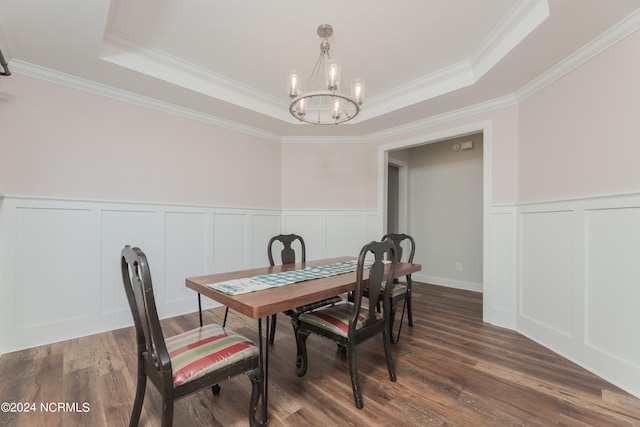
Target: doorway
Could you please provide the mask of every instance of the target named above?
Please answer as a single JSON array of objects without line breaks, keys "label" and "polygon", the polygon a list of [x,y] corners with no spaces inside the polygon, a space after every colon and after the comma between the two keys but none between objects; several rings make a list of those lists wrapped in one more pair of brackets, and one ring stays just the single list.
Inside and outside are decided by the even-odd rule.
[{"label": "doorway", "polygon": [[[425,281],[463,289],[478,291],[488,294],[490,255],[489,213],[491,196],[491,123],[487,121],[387,144],[379,147],[379,201],[380,226],[382,231],[395,227],[395,214],[401,222],[403,215],[392,207],[396,205],[403,206],[402,202],[397,203],[393,192],[402,186],[396,183],[395,175],[396,169],[402,177],[402,167],[394,168],[398,164],[396,157],[407,161],[405,165],[407,170],[411,155],[409,149],[430,146],[435,143],[470,137],[478,134],[484,142],[476,147],[481,155],[479,175],[465,182],[480,185],[476,190],[478,208],[474,221],[478,231],[474,237],[475,256],[469,255],[467,246],[457,244],[455,253],[443,255],[446,248],[438,244],[436,249],[430,248],[423,249],[424,264],[437,258],[445,258],[443,262],[437,262],[438,268],[426,269],[418,275]],[[406,226],[412,224],[411,228],[415,228],[418,217],[424,217],[424,205],[416,217],[398,228],[400,232],[428,234],[434,239],[436,233],[424,226],[409,230]],[[468,224],[463,220],[453,232],[460,234]],[[437,221],[453,221],[457,218],[453,214],[449,217],[440,217]],[[410,208],[405,211],[406,217],[414,218]],[[411,191],[411,198],[419,197],[420,188],[417,195],[415,189]],[[452,151],[458,151],[453,142],[448,149]],[[432,249],[439,252],[425,253]],[[448,247],[453,247],[453,238],[451,243]]]}]

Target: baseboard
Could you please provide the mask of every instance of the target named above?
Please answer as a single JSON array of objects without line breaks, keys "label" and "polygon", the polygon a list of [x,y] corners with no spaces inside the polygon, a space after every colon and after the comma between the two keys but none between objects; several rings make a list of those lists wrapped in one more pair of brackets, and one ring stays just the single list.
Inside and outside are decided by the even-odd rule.
[{"label": "baseboard", "polygon": [[480,283],[478,283],[463,281],[453,279],[419,274],[414,273],[412,277],[414,281],[423,282],[435,285],[448,287],[458,289],[471,291],[478,292],[482,293],[483,289],[483,285]]}]

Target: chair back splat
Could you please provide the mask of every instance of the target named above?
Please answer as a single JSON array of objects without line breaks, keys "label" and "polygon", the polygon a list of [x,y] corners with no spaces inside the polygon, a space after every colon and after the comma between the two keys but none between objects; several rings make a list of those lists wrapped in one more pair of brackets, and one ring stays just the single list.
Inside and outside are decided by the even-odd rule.
[{"label": "chair back splat", "polygon": [[166,338],[163,334],[156,307],[150,271],[146,256],[142,250],[126,245],[121,253],[121,271],[125,291],[134,322],[137,346],[138,369],[136,394],[129,426],[138,426],[145,394],[148,377],[162,396],[162,427],[172,426],[174,401],[204,388],[211,388],[215,396],[220,392],[219,383],[241,374],[246,374],[251,380],[252,388],[248,411],[249,425],[255,427],[263,425],[257,421],[255,416],[258,403],[263,387],[263,374],[260,362],[259,349],[250,340],[224,327],[213,324],[203,326]]},{"label": "chair back splat", "polygon": [[134,321],[134,325],[136,332],[138,354],[144,354],[147,360],[160,371],[171,371],[171,363],[159,322],[152,319],[158,319],[158,315],[151,283],[150,269],[147,263],[147,258],[139,248],[128,248],[122,251],[121,268],[123,281],[127,297]]},{"label": "chair back splat", "polygon": [[[394,233],[390,233],[383,236],[382,240],[391,239],[396,245],[397,254],[397,258],[398,262],[405,262],[412,263],[414,258],[415,252],[415,241],[411,235],[405,234]],[[403,259],[403,247],[402,245],[404,241],[409,241],[409,255],[407,259]]]},{"label": "chair back splat", "polygon": [[301,262],[306,262],[306,253],[305,242],[301,236],[294,234],[281,234],[275,236],[270,239],[267,246],[269,262],[271,266],[275,266],[276,264],[273,257],[273,247],[276,240],[284,245],[284,247],[281,252],[281,265],[291,264],[296,262],[296,254],[292,246],[293,242],[297,241],[301,244],[300,258]]},{"label": "chair back splat", "polygon": [[[392,242],[373,242],[363,248],[359,256],[356,281],[356,288],[354,294],[354,307],[361,307],[363,301],[364,291],[367,290],[375,295],[381,292],[388,294],[391,290],[382,287],[384,270],[385,266],[383,260],[384,254],[391,254],[395,259],[395,247]],[[377,301],[375,299],[367,299],[368,309],[368,314],[362,325],[363,330],[375,323],[383,323],[384,319],[380,317],[376,311]],[[365,257],[370,253],[374,254],[375,258],[369,269],[368,283],[365,282],[364,273]],[[349,325],[349,332],[355,334],[358,323],[358,318],[359,312],[354,310],[350,318]],[[389,277],[393,277],[395,270],[395,263],[393,261]],[[387,307],[385,307],[383,313],[387,313]]]}]

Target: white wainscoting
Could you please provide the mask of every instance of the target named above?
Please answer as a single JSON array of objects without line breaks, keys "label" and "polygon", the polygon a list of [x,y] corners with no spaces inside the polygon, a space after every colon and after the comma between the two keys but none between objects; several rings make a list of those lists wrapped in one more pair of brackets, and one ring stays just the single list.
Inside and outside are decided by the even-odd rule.
[{"label": "white wainscoting", "polygon": [[640,397],[640,339],[637,331],[640,326],[640,194],[523,205],[519,207],[519,273],[517,330],[527,336],[635,395]]},{"label": "white wainscoting", "polygon": [[[148,254],[161,317],[168,317],[197,310],[196,296],[184,286],[184,277],[267,265],[266,243],[273,234],[294,232],[305,236],[308,259],[357,254],[364,243],[381,238],[377,210],[279,210],[125,203],[4,196],[0,202],[0,354],[131,325],[119,270],[119,252],[126,243],[141,247]],[[640,323],[640,194],[531,204],[514,207],[494,207],[488,232],[489,260],[485,260],[484,293],[485,321],[516,330],[639,397],[640,393],[640,342],[636,331]],[[207,308],[216,305],[205,301]]]},{"label": "white wainscoting", "polygon": [[[287,211],[264,209],[240,209],[217,207],[127,203],[4,196],[0,201],[0,354],[131,325],[132,321],[123,288],[120,270],[120,252],[125,243],[144,249],[149,259],[159,313],[164,318],[198,310],[196,295],[184,286],[185,277],[268,265],[266,246],[270,237],[279,233],[297,232],[305,237],[308,259],[345,255],[357,255],[362,245],[376,238],[377,211]],[[216,303],[204,300],[205,307],[214,307]]]},{"label": "white wainscoting", "polygon": [[487,256],[483,263],[484,268],[483,275],[483,318],[485,322],[511,329],[516,329],[517,299],[517,250],[518,246],[517,219],[517,206],[500,206],[491,208],[491,218],[486,225],[488,229],[485,233],[484,243],[485,247],[484,252]]},{"label": "white wainscoting", "polygon": [[283,218],[283,229],[288,233],[295,233],[304,237],[306,246],[307,258],[309,260],[351,255],[357,257],[364,244],[374,240],[380,240],[383,234],[379,231],[377,210],[360,210],[348,211],[336,210],[332,211],[284,210],[282,214]]}]

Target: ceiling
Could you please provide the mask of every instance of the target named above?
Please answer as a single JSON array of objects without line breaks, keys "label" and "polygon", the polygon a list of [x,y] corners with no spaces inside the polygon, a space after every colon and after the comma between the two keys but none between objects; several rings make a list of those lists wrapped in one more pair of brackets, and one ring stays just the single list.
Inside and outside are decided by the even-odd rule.
[{"label": "ceiling", "polygon": [[[253,0],[214,1],[203,0],[0,0],[0,46],[12,72],[47,78],[90,90],[96,90],[225,124],[250,128],[281,137],[356,137],[372,134],[515,94],[627,17],[638,18],[640,0],[409,0],[397,1],[351,0],[347,1]],[[341,64],[343,88],[348,93],[348,82],[357,77],[366,81],[365,100],[360,114],[353,121],[337,126],[317,126],[298,122],[289,114],[286,80],[289,71],[296,68],[305,82],[319,54],[318,24],[332,24],[331,54]]]}]

